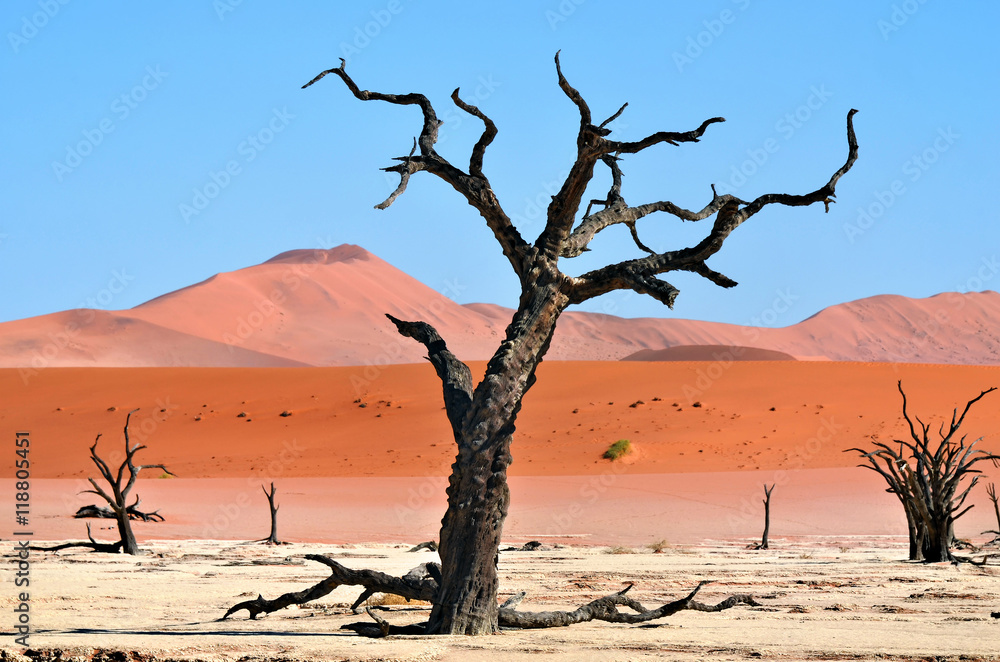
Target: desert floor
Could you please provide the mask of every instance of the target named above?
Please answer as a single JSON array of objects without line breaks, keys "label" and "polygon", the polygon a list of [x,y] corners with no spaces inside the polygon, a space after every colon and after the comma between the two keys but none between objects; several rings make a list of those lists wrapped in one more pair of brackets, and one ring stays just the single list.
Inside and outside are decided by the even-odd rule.
[{"label": "desert floor", "polygon": [[[651,607],[685,595],[701,579],[715,580],[699,594],[709,604],[735,593],[752,593],[763,607],[738,607],[719,613],[684,612],[646,626],[589,623],[549,630],[511,631],[485,638],[400,636],[374,640],[339,629],[345,624],[369,619],[348,609],[361,590],[343,586],[318,601],[250,621],[243,611],[224,623],[217,620],[230,605],[261,593],[270,597],[307,587],[327,576],[324,567],[301,558],[307,552],[325,553],[348,565],[399,573],[437,556],[430,552],[408,553],[405,545],[295,545],[276,547],[208,541],[148,541],[139,557],[111,556],[71,550],[36,554],[32,568],[32,648],[63,651],[61,659],[89,659],[96,648],[126,651],[126,655],[106,659],[251,660],[434,660],[470,662],[474,660],[747,660],[996,660],[999,620],[989,617],[1000,605],[1000,568],[906,563],[904,542],[890,537],[774,538],[771,551],[749,551],[729,540],[668,547],[660,554],[645,548],[623,549],[564,546],[533,552],[503,552],[499,564],[503,597],[523,589],[529,593],[520,610],[570,609],[635,582],[631,595]],[[430,607],[424,605],[391,605],[382,615],[396,625],[424,620]],[[12,598],[3,598],[3,612],[10,613]],[[9,647],[5,659],[19,659]]]},{"label": "desert floor", "polygon": [[[913,411],[935,427],[982,390],[1000,383],[998,367],[804,362],[700,362],[652,363],[545,362],[519,421],[510,480],[512,500],[504,538],[514,545],[539,539],[551,550],[502,554],[502,592],[529,591],[522,609],[571,608],[636,581],[635,595],[648,605],[673,600],[704,579],[714,579],[702,598],[709,602],[734,592],[752,592],[767,606],[707,614],[684,611],[655,628],[597,624],[477,639],[399,638],[375,642],[338,631],[341,624],[364,619],[345,610],[359,590],[344,587],[311,607],[282,611],[258,622],[213,622],[228,606],[260,591],[267,597],[307,587],[326,576],[323,568],[300,557],[313,550],[389,572],[402,572],[435,555],[405,553],[411,544],[437,538],[452,447],[435,376],[428,365],[301,369],[49,369],[32,374],[0,369],[0,439],[30,432],[32,465],[30,526],[34,543],[84,538],[86,525],[71,514],[98,498],[81,492],[95,473],[87,451],[100,432],[99,451],[111,461],[122,460],[124,414],[134,408],[132,439],[146,445],[139,462],[166,464],[178,477],[144,471],[135,488],[145,510],[159,510],[166,522],[134,524],[144,555],[134,558],[70,551],[32,556],[32,646],[76,651],[96,647],[147,651],[161,659],[517,659],[540,655],[561,659],[934,659],[997,659],[998,567],[907,564],[903,511],[877,475],[856,467],[858,457],[844,449],[906,434],[895,380],[902,379]],[[985,449],[1000,452],[1000,395],[992,394],[972,409],[963,429]],[[978,540],[997,523],[981,485],[969,497],[976,506],[955,525],[958,536]],[[14,599],[13,508],[6,528],[0,607],[11,620],[0,621],[0,632],[12,631]],[[271,548],[245,543],[268,534],[267,504],[260,487],[273,481],[277,488],[279,536],[293,545]],[[764,484],[774,484],[770,552],[749,552],[745,546],[760,536]],[[634,451],[615,463],[600,458],[607,446],[621,437],[631,439]],[[14,500],[14,452],[0,466],[0,492]],[[393,623],[426,617],[425,607],[393,607]],[[109,520],[91,521],[97,540],[114,539]],[[1000,470],[984,463],[984,482],[1000,482]],[[647,546],[661,540],[669,552],[653,555]],[[640,553],[606,554],[614,546]]]}]

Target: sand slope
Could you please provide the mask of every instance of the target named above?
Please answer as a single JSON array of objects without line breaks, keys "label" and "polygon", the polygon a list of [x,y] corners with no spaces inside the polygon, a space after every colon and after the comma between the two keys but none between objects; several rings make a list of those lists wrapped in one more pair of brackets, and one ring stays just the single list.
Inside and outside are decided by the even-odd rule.
[{"label": "sand slope", "polygon": [[[215,276],[125,311],[70,311],[0,324],[0,367],[131,366],[224,366],[257,367],[301,365],[334,366],[419,362],[424,350],[415,342],[401,338],[383,314],[431,322],[441,333],[453,351],[463,360],[486,360],[493,354],[512,315],[510,309],[488,304],[459,305],[359,247],[345,244],[332,249],[288,251],[262,264]],[[831,307],[796,325],[784,328],[760,328],[678,319],[632,319],[570,311],[561,316],[548,360],[616,360],[642,351],[688,346],[685,359],[716,360],[711,346],[746,346],[802,358],[842,361],[903,361],[979,365],[1000,363],[1000,293],[986,292],[962,294],[950,293],[919,300],[885,295]]]}]

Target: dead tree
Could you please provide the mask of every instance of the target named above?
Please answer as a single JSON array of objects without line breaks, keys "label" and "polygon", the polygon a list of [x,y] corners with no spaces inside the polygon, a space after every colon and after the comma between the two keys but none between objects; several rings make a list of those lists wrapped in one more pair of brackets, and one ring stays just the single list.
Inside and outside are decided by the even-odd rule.
[{"label": "dead tree", "polygon": [[[139,465],[134,464],[134,454],[147,447],[139,444],[130,446],[129,425],[131,416],[137,409],[128,412],[124,426],[125,458],[114,473],[105,461],[97,454],[96,450],[101,434],[97,435],[94,443],[90,448],[91,458],[110,488],[110,494],[101,487],[93,477],[88,479],[94,489],[83,491],[99,495],[107,502],[117,522],[122,552],[133,555],[138,554],[138,548],[131,526],[130,510],[139,504],[138,496],[132,507],[127,504],[128,495],[132,489],[141,470],[151,468],[158,468],[170,475],[174,475],[163,464]],[[127,480],[124,473],[127,468],[128,474]]]},{"label": "dead tree", "polygon": [[987,487],[987,494],[993,505],[997,524],[997,529],[983,532],[984,535],[989,534],[994,535],[994,539],[989,544],[1000,543],[1000,503],[998,503],[998,498],[995,486],[995,484],[991,483]]},{"label": "dead tree", "polygon": [[765,497],[763,501],[765,513],[765,520],[761,543],[751,546],[752,549],[759,550],[766,550],[769,548],[768,544],[768,540],[770,521],[770,502],[771,494],[777,483],[773,484],[769,489],[765,482],[764,487]]},{"label": "dead tree", "polygon": [[[854,109],[847,113],[847,159],[824,184],[807,194],[768,193],[747,202],[732,195],[713,194],[701,210],[688,210],[664,199],[631,207],[623,198],[620,159],[660,145],[698,142],[710,126],[725,121],[720,117],[709,118],[690,131],[657,131],[637,141],[612,140],[609,125],[625,111],[626,103],[603,121],[595,120],[584,97],[564,77],[557,52],[554,60],[558,85],[579,114],[576,157],[561,187],[548,205],[544,227],[533,242],[523,237],[499,202],[484,171],[485,151],[498,133],[495,124],[482,110],[462,100],[456,88],[450,99],[462,111],[482,121],[485,128],[472,150],[466,171],[453,164],[435,150],[441,120],[428,98],[420,93],[390,94],[361,90],[342,65],[322,72],[302,87],[308,87],[329,74],[339,77],[356,99],[419,107],[423,125],[410,153],[383,170],[399,174],[399,187],[376,208],[385,209],[405,190],[412,175],[426,171],[454,188],[484,219],[521,284],[519,305],[480,383],[474,385],[469,367],[452,354],[438,332],[429,323],[389,318],[401,334],[422,343],[443,385],[444,404],[458,450],[447,489],[448,505],[440,530],[441,583],[434,597],[428,633],[485,634],[498,631],[497,578],[498,548],[510,498],[506,474],[511,460],[511,442],[523,396],[536,381],[536,369],[550,345],[557,320],[565,308],[613,291],[629,289],[672,307],[679,290],[657,276],[671,272],[693,272],[724,288],[738,283],[707,265],[733,231],[768,205],[803,206],[833,203],[837,181],[854,165],[859,151],[853,126]],[[559,269],[559,259],[581,256],[598,233],[618,225],[628,228],[642,256],[570,277]],[[657,253],[638,240],[637,221],[660,212],[690,223],[714,218],[704,239],[693,246]],[[608,167],[613,185],[605,198],[592,203],[604,208],[577,218],[598,164]]]},{"label": "dead tree", "polygon": [[277,535],[277,512],[279,508],[275,504],[274,500],[276,489],[272,480],[270,492],[262,485],[262,490],[267,498],[269,506],[270,516],[270,533],[268,537],[257,541],[270,545],[282,545],[287,543],[278,540]]},{"label": "dead tree", "polygon": [[[903,415],[908,425],[911,440],[893,440],[899,448],[877,441],[872,442],[876,450],[850,449],[844,452],[857,452],[868,462],[859,466],[875,471],[885,479],[888,485],[887,491],[896,495],[904,508],[908,524],[910,560],[931,562],[956,561],[951,549],[954,542],[954,522],[974,506],[963,507],[968,495],[979,479],[980,471],[972,468],[983,460],[997,461],[1000,456],[974,448],[979,439],[967,444],[965,435],[956,441],[955,436],[972,405],[997,388],[991,387],[969,401],[960,416],[955,407],[947,432],[943,421],[938,431],[939,441],[930,439],[930,425],[915,417],[919,430],[908,412],[906,396],[900,381],[896,384],[903,400]],[[962,482],[970,474],[972,479],[963,487]]]}]

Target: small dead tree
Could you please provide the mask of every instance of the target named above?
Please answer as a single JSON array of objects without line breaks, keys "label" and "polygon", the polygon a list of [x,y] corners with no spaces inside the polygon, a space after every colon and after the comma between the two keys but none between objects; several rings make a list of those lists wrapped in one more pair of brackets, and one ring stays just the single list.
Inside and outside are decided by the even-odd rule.
[{"label": "small dead tree", "polygon": [[258,541],[270,545],[282,545],[287,543],[278,540],[277,535],[277,512],[280,507],[276,505],[274,500],[276,489],[272,480],[270,487],[270,492],[262,485],[262,490],[267,498],[269,506],[270,516],[270,533],[268,537]]},{"label": "small dead tree", "polygon": [[[138,554],[138,547],[131,526],[130,510],[139,504],[138,496],[132,507],[127,504],[128,495],[132,489],[141,470],[152,468],[158,468],[170,475],[175,475],[162,464],[138,465],[134,463],[134,454],[147,447],[139,444],[130,445],[129,430],[130,418],[138,409],[128,412],[124,426],[125,458],[114,472],[96,451],[101,434],[97,435],[94,443],[90,448],[91,458],[110,488],[110,494],[93,478],[88,479],[94,488],[83,492],[96,494],[105,500],[114,514],[118,527],[122,552],[133,555]],[[128,472],[127,480],[125,476],[126,468]]]},{"label": "small dead tree", "polygon": [[[450,97],[459,110],[483,122],[484,130],[473,148],[465,171],[437,152],[435,147],[442,122],[430,100],[423,93],[389,94],[361,89],[346,71],[346,62],[320,73],[302,87],[308,87],[327,76],[339,78],[356,99],[419,108],[424,121],[411,151],[385,170],[400,175],[398,188],[376,208],[387,209],[405,190],[413,174],[425,172],[451,186],[483,218],[521,285],[519,304],[493,357],[488,362],[483,379],[474,385],[471,369],[454,355],[436,329],[423,321],[405,321],[389,316],[399,333],[422,344],[442,384],[444,405],[457,449],[447,490],[448,506],[442,521],[439,544],[442,577],[435,592],[427,633],[487,635],[499,631],[497,562],[502,531],[510,500],[507,471],[512,460],[511,445],[523,397],[536,381],[536,370],[550,346],[558,318],[568,307],[622,289],[650,296],[672,308],[680,290],[659,277],[670,272],[694,273],[719,286],[731,288],[738,283],[707,264],[737,228],[770,205],[801,207],[822,203],[827,210],[834,200],[836,183],[851,169],[859,154],[851,109],[847,114],[847,157],[821,186],[805,194],[767,193],[748,201],[715,191],[702,209],[687,210],[666,199],[630,206],[623,195],[620,159],[660,146],[698,143],[709,128],[725,120],[716,116],[687,131],[656,131],[636,141],[614,140],[610,126],[625,110],[627,103],[602,121],[592,115],[590,106],[562,73],[558,52],[555,58],[556,82],[579,115],[575,157],[559,190],[552,196],[540,234],[533,240],[524,236],[503,208],[484,169],[486,150],[497,135],[497,125],[480,109],[461,99],[457,88]],[[600,232],[628,228],[640,256],[572,276],[560,270],[560,261],[583,255]],[[642,218],[668,215],[685,223],[714,219],[702,240],[688,247],[658,252],[640,241],[637,224]],[[583,205],[596,171],[602,164],[608,171],[612,184],[605,197]],[[432,242],[443,240],[428,227]]]},{"label": "small dead tree", "polygon": [[997,529],[983,532],[985,534],[990,534],[995,536],[993,541],[987,544],[1000,543],[1000,505],[994,483],[990,483],[987,487],[987,494],[993,505],[997,524]]},{"label": "small dead tree", "polygon": [[[888,485],[887,491],[896,495],[905,509],[909,535],[909,559],[929,562],[956,561],[951,549],[954,543],[954,522],[974,506],[963,507],[967,497],[978,481],[981,472],[973,467],[981,461],[992,460],[995,465],[1000,456],[974,448],[979,439],[967,444],[965,435],[956,440],[955,436],[972,405],[997,388],[991,387],[969,401],[960,415],[955,407],[947,432],[943,421],[938,431],[939,441],[930,439],[930,426],[914,415],[912,419],[907,409],[907,399],[900,380],[897,385],[903,401],[903,415],[908,425],[911,440],[893,440],[898,448],[873,440],[875,450],[849,449],[844,452],[857,452],[868,462],[859,466],[875,471],[885,479]],[[971,474],[971,480],[963,486],[962,481]]]},{"label": "small dead tree", "polygon": [[764,487],[765,497],[763,500],[765,515],[764,527],[761,541],[759,544],[753,545],[750,548],[757,550],[766,550],[769,548],[768,544],[768,540],[770,521],[770,502],[771,494],[776,484],[775,482],[769,489],[765,482]]}]

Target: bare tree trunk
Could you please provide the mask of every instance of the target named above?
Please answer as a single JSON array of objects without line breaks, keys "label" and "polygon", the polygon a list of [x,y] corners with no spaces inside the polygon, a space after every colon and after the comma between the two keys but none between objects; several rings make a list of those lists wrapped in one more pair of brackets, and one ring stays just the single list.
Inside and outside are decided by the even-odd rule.
[{"label": "bare tree trunk", "polygon": [[270,532],[268,537],[260,541],[270,545],[280,545],[285,543],[277,539],[277,512],[279,508],[274,501],[276,489],[272,480],[270,487],[270,492],[262,485],[262,490],[267,498],[269,506],[270,516]]},{"label": "bare tree trunk", "polygon": [[[448,508],[442,521],[439,550],[442,568],[442,579],[429,621],[428,632],[473,635],[498,632],[497,573],[500,541],[509,504],[509,491],[506,476],[511,461],[510,446],[523,396],[535,381],[535,371],[550,343],[558,316],[566,306],[566,299],[553,284],[547,287],[540,281],[537,288],[522,300],[522,310],[515,315],[507,330],[507,336],[488,366],[483,382],[476,390],[469,409],[449,411],[459,448],[448,486]],[[544,276],[539,268],[535,276],[542,282]]]},{"label": "bare tree trunk", "polygon": [[988,495],[992,502],[994,508],[997,525],[997,534],[1000,535],[1000,504],[998,504],[998,498],[995,486],[992,482],[988,487],[987,490]]},{"label": "bare tree trunk", "polygon": [[428,631],[455,634],[488,634],[498,631],[498,609],[496,597],[499,585],[497,574],[498,554],[503,525],[508,510],[509,495],[504,468],[510,461],[509,451],[510,437],[506,437],[498,453],[492,453],[493,457],[475,458],[474,463],[453,470],[448,491],[448,509],[442,521],[439,549],[443,572],[441,585],[435,598]]},{"label": "bare tree trunk", "polygon": [[138,554],[138,546],[130,525],[130,521],[127,512],[120,510],[116,512],[116,520],[120,538],[122,544],[121,551],[127,554],[134,555]]},{"label": "bare tree trunk", "polygon": [[765,511],[765,522],[760,549],[768,550],[768,539],[770,523],[770,502],[771,494],[776,484],[772,484],[771,488],[768,488],[765,483],[764,487],[765,495],[764,503]]},{"label": "bare tree trunk", "polygon": [[997,524],[997,529],[994,531],[987,531],[983,533],[993,533],[1000,541],[1000,503],[998,503],[998,498],[995,485],[994,483],[990,483],[987,487],[987,494],[993,505]]},{"label": "bare tree trunk", "polygon": [[910,512],[909,506],[904,501],[904,507],[906,511],[909,539],[909,547],[908,558],[911,560],[923,560],[924,548],[924,536],[921,529]]}]

